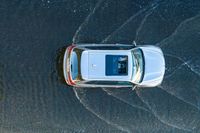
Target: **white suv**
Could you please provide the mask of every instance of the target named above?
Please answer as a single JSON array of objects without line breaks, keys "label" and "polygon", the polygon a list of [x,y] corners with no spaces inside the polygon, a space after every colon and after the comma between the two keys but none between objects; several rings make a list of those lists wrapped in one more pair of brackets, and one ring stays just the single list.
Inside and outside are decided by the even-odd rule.
[{"label": "white suv", "polygon": [[63,66],[64,76],[67,83],[69,85],[77,87],[112,87],[116,88],[121,87],[133,87],[137,86],[144,87],[153,87],[159,85],[162,81],[164,76],[165,70],[165,62],[163,54],[160,48],[155,46],[149,45],[135,46],[137,45],[115,44],[81,44],[77,45],[72,45],[67,48],[64,57]]}]

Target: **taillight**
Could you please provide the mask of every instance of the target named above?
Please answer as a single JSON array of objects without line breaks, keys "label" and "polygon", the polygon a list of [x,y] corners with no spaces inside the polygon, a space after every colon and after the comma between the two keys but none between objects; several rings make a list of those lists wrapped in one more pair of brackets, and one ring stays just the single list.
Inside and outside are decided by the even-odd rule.
[{"label": "taillight", "polygon": [[75,46],[76,45],[72,45],[67,48],[68,54],[67,58],[68,56],[67,61],[67,76],[68,74],[67,79],[69,85],[75,85],[75,82],[72,80],[70,70],[70,56],[72,51]]}]

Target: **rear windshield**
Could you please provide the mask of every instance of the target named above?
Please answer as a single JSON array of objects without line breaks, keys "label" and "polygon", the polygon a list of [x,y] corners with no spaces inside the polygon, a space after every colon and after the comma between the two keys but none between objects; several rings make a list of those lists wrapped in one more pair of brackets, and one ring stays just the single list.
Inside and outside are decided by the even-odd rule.
[{"label": "rear windshield", "polygon": [[78,74],[78,59],[77,55],[73,50],[71,57],[71,64],[70,68],[71,66],[71,71],[72,79],[75,80],[77,78]]},{"label": "rear windshield", "polygon": [[106,55],[106,76],[115,76],[128,75],[128,56],[126,55]]},{"label": "rear windshield", "polygon": [[82,49],[74,48],[74,49],[71,55],[71,60],[70,58],[71,62],[71,67],[70,65],[71,75],[72,79],[78,81],[82,80],[82,77],[80,72],[82,71],[80,69],[81,55],[83,51]]}]

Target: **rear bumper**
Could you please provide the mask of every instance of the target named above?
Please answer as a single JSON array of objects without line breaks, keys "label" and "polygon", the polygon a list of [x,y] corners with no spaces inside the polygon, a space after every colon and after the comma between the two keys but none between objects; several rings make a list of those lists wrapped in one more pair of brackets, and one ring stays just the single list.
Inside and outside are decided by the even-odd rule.
[{"label": "rear bumper", "polygon": [[63,63],[63,67],[64,77],[67,84],[72,86],[76,84],[75,83],[72,79],[71,74],[71,69],[70,71],[71,67],[70,69],[71,63],[70,64],[71,61],[70,60],[71,54],[73,50],[73,48],[76,46],[72,45],[68,47],[67,48],[64,55]]}]

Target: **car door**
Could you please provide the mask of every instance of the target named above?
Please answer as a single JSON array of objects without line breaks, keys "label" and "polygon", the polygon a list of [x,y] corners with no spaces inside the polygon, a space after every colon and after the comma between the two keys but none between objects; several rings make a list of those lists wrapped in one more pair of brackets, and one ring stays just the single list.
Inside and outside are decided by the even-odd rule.
[{"label": "car door", "polygon": [[81,44],[77,47],[93,50],[128,50],[133,48],[136,46],[134,44],[130,45],[132,44]]},{"label": "car door", "polygon": [[131,82],[125,81],[87,81],[86,83],[86,81],[81,83],[80,82],[79,87],[104,87],[119,88],[124,88],[131,87],[132,89],[133,85]]}]

